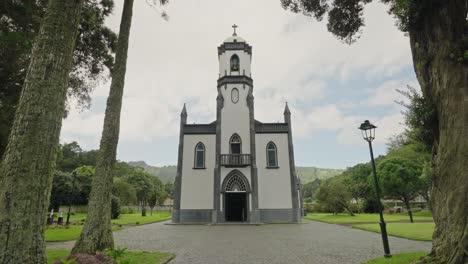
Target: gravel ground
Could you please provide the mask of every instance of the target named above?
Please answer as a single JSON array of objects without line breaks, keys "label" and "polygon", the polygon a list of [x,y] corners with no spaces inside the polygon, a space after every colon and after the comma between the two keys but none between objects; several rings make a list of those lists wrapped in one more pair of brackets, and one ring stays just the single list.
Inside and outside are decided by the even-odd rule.
[{"label": "gravel ground", "polygon": [[[114,233],[116,245],[120,247],[125,247],[132,251],[158,251],[175,253],[176,257],[170,264],[188,263],[193,264],[243,263],[294,264],[298,263],[327,264],[346,264],[359,263],[383,255],[382,243],[380,234],[359,230],[337,225],[305,220],[304,224],[276,224],[255,226],[251,225],[219,225],[215,226],[197,225],[168,225],[164,223],[158,223],[128,228]],[[391,250],[394,254],[402,252],[421,251],[429,251],[431,247],[431,242],[413,241],[389,236]],[[72,248],[74,241],[61,243],[49,243],[47,248]]]}]

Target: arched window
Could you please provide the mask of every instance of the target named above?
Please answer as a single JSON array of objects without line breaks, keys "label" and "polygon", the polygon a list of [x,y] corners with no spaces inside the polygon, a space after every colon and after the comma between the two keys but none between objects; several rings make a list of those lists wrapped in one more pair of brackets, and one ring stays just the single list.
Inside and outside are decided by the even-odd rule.
[{"label": "arched window", "polygon": [[194,164],[194,168],[205,168],[205,147],[203,143],[201,142],[200,142],[196,145],[195,150],[195,155]]},{"label": "arched window", "polygon": [[234,54],[231,58],[230,61],[231,71],[239,71],[239,59],[238,55]]},{"label": "arched window", "polygon": [[266,150],[267,154],[267,167],[274,168],[278,167],[277,153],[277,149],[276,145],[272,142],[268,142]]},{"label": "arched window", "polygon": [[231,91],[231,99],[234,104],[236,104],[239,100],[239,90],[237,88],[233,88]]},{"label": "arched window", "polygon": [[230,140],[230,153],[233,154],[241,154],[241,139],[239,135],[237,134],[232,135],[232,136]]}]

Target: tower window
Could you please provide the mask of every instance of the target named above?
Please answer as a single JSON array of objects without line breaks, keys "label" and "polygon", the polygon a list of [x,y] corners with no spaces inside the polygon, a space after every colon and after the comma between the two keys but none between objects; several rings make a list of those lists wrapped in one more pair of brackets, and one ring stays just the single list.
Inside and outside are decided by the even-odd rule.
[{"label": "tower window", "polygon": [[231,58],[230,61],[231,71],[239,71],[239,59],[238,55],[234,54]]},{"label": "tower window", "polygon": [[231,137],[230,142],[230,153],[233,154],[241,154],[241,139],[238,134],[235,134]]},{"label": "tower window", "polygon": [[201,142],[200,142],[196,145],[195,149],[195,153],[194,168],[205,168],[205,147],[203,143]]},{"label": "tower window", "polygon": [[239,90],[237,88],[233,88],[231,91],[231,99],[234,104],[236,104],[239,100]]},{"label": "tower window", "polygon": [[267,150],[266,148],[267,154],[267,167],[270,168],[277,168],[278,166],[277,154],[277,150],[276,146],[273,142],[269,142],[267,145]]}]

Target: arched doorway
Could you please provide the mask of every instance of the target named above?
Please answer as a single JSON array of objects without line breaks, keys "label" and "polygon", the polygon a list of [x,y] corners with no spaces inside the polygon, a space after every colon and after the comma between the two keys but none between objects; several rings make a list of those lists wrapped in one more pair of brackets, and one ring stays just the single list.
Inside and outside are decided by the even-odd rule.
[{"label": "arched doorway", "polygon": [[247,179],[239,170],[234,170],[228,174],[224,180],[222,187],[223,192],[224,196],[224,211],[225,221],[241,222],[248,221],[249,203],[249,198],[250,188],[249,183]]}]

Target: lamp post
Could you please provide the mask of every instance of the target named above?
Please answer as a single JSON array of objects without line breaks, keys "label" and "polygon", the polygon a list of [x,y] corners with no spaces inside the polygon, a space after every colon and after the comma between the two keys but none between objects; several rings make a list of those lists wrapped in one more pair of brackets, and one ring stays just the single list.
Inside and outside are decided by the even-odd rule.
[{"label": "lamp post", "polygon": [[375,185],[375,189],[378,207],[380,218],[380,226],[385,256],[387,259],[393,255],[391,255],[388,241],[388,237],[386,229],[386,224],[384,220],[383,214],[383,210],[380,198],[380,190],[376,172],[375,162],[374,159],[372,145],[372,140],[375,139],[375,130],[376,126],[372,124],[367,120],[366,120],[360,125],[359,129],[361,130],[363,138],[368,142],[369,146],[374,181]]}]

